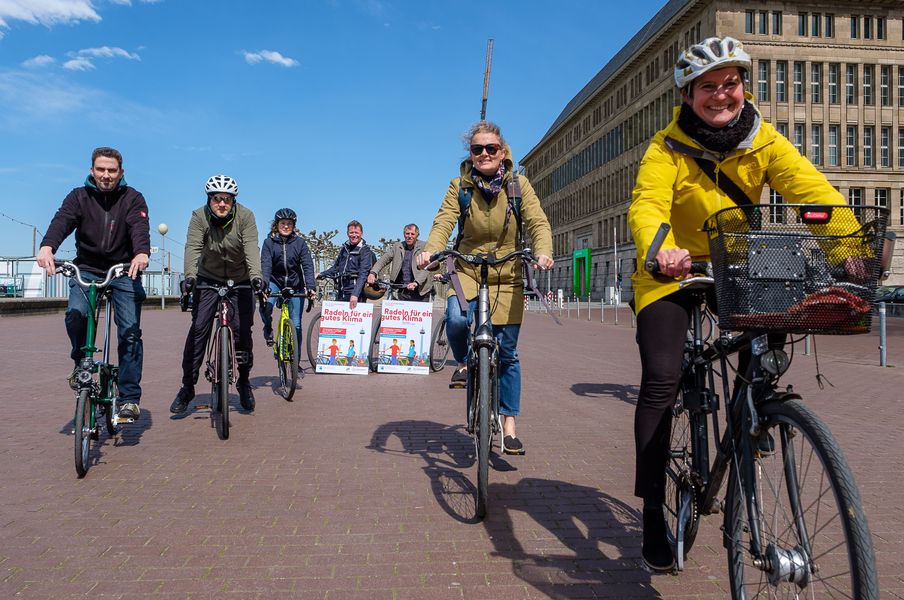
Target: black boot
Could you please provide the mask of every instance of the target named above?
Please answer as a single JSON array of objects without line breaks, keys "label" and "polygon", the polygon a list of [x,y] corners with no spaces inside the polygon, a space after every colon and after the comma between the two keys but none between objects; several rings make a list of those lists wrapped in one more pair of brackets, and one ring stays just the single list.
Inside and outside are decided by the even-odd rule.
[{"label": "black boot", "polygon": [[237,383],[237,387],[242,408],[248,411],[253,411],[255,408],[255,400],[250,382],[246,379],[240,379]]},{"label": "black boot", "polygon": [[667,537],[665,519],[661,505],[643,509],[643,537],[642,554],[644,565],[650,570],[656,572],[666,572],[671,571],[674,565],[674,558]]}]

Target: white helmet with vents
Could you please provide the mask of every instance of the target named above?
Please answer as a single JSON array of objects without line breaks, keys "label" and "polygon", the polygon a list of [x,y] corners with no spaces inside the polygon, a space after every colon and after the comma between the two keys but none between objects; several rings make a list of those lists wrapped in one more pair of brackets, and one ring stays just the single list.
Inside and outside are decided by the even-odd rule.
[{"label": "white helmet with vents", "polygon": [[208,195],[218,193],[228,193],[237,196],[238,192],[238,186],[234,179],[225,175],[216,175],[211,177],[207,180],[205,188]]},{"label": "white helmet with vents", "polygon": [[728,67],[738,67],[747,72],[751,69],[751,57],[744,51],[741,42],[731,37],[710,37],[700,43],[692,45],[682,53],[674,68],[674,78],[678,88],[682,89],[698,77],[708,71]]}]

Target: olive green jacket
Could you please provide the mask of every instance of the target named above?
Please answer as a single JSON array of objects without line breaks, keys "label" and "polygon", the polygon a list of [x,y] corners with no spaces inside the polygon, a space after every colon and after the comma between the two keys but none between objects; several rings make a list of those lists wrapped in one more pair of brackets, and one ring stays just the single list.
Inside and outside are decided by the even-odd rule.
[{"label": "olive green jacket", "polygon": [[230,279],[236,282],[244,282],[256,277],[261,277],[260,250],[258,240],[258,231],[253,213],[241,204],[236,203],[234,217],[225,227],[211,226],[204,206],[194,211],[189,224],[185,249],[184,270],[186,278],[198,276],[220,282],[225,282]]},{"label": "olive green jacket", "polygon": [[[506,172],[503,188],[494,200],[488,204],[478,188],[473,192],[464,226],[464,235],[457,250],[465,254],[495,252],[499,257],[516,250],[517,223],[514,214],[510,216],[508,227],[504,228],[508,200],[505,185],[511,180],[513,167],[510,149],[506,147]],[[498,269],[490,268],[489,275],[491,314],[492,322],[497,325],[521,323],[523,316],[523,297],[522,262],[510,261]],[[459,187],[475,187],[471,177],[472,161],[466,160],[460,166],[461,176],[452,180],[435,219],[425,247],[426,251],[432,253],[445,249],[451,234],[457,224],[460,212],[458,197]],[[537,195],[526,177],[519,175],[522,199],[521,210],[525,237],[531,238],[533,255],[552,256],[552,243],[551,228]],[[459,274],[463,292],[468,300],[476,298],[479,284],[479,268],[456,261],[456,270]],[[456,295],[453,288],[448,296]]]}]

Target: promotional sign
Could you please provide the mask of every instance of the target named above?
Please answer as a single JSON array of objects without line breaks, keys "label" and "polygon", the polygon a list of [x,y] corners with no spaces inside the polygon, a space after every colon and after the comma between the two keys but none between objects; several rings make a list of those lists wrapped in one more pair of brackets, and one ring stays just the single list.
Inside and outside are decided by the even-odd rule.
[{"label": "promotional sign", "polygon": [[384,373],[429,374],[429,357],[431,343],[432,303],[423,302],[409,302],[385,300],[382,307],[382,316],[379,334],[379,353],[377,357],[377,372]]},{"label": "promotional sign", "polygon": [[347,302],[325,301],[322,308],[319,332],[316,373],[368,374],[369,358],[373,311],[373,304],[359,303],[353,311]]}]

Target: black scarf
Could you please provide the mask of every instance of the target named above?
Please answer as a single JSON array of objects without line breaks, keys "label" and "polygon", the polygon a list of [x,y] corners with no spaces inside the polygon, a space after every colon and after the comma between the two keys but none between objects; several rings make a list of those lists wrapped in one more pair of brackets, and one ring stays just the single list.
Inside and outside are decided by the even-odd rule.
[{"label": "black scarf", "polygon": [[756,116],[756,111],[751,103],[745,100],[744,106],[736,119],[724,127],[714,128],[704,122],[687,103],[682,103],[677,122],[680,129],[686,134],[706,149],[720,154],[736,148],[748,136],[754,125]]}]

